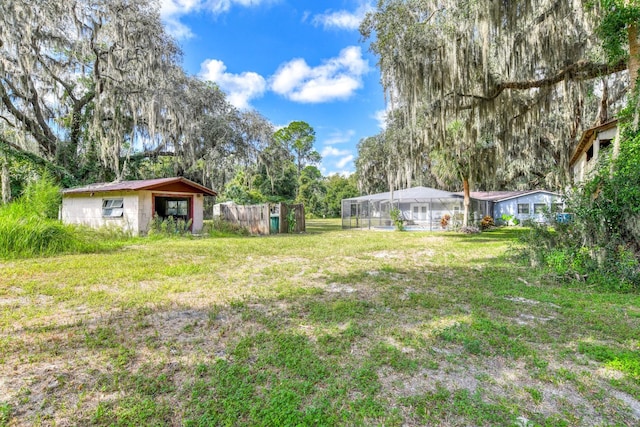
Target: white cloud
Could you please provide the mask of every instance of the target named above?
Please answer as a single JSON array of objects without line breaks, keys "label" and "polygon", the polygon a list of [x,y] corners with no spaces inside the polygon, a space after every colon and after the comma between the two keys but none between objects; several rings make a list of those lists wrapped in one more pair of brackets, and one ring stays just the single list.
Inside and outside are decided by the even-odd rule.
[{"label": "white cloud", "polygon": [[350,155],[352,151],[346,150],[340,150],[330,146],[325,146],[322,151],[320,155],[324,158],[329,157],[337,157],[341,156]]},{"label": "white cloud", "polygon": [[337,162],[336,165],[339,169],[342,169],[348,164],[354,160],[354,156],[352,155],[348,155],[344,157]]},{"label": "white cloud", "polygon": [[211,59],[204,61],[201,65],[200,77],[206,80],[212,81],[218,84],[221,89],[228,95],[228,100],[231,104],[240,109],[244,109],[249,108],[249,100],[263,96],[266,89],[266,80],[260,75],[254,72],[244,72],[240,74],[234,74],[226,72],[226,67],[222,61]]},{"label": "white cloud", "polygon": [[345,131],[336,131],[330,134],[328,139],[323,142],[327,145],[339,144],[344,143],[350,141],[355,134],[355,130],[349,130]]},{"label": "white cloud", "polygon": [[378,123],[378,125],[382,130],[386,129],[386,121],[388,113],[388,110],[377,110],[373,116]]},{"label": "white cloud", "polygon": [[187,26],[180,22],[180,17],[193,13],[204,12],[209,12],[216,15],[229,11],[235,5],[246,7],[259,6],[263,4],[273,3],[279,0],[160,0],[160,13],[167,30],[167,32],[178,39],[183,39],[193,37],[193,33]]},{"label": "white cloud", "polygon": [[282,65],[276,72],[271,81],[271,90],[293,101],[304,103],[319,103],[349,98],[354,92],[362,86],[361,76],[369,70],[368,61],[362,58],[361,47],[351,46],[342,50],[337,58],[333,58],[314,68],[310,67],[304,59],[295,59]]},{"label": "white cloud", "polygon": [[367,3],[363,3],[353,12],[344,10],[334,11],[326,11],[324,14],[316,15],[313,20],[314,24],[321,25],[325,28],[335,28],[347,30],[357,30],[360,24],[364,18],[367,12],[373,9],[371,5]]}]

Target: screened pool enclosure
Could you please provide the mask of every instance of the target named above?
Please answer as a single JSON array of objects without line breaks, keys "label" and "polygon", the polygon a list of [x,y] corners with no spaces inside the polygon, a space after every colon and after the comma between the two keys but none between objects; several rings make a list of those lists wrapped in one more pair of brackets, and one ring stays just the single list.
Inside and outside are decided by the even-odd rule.
[{"label": "screened pool enclosure", "polygon": [[[390,213],[393,208],[400,209],[407,229],[426,230],[440,230],[450,228],[462,222],[463,204],[463,195],[425,187],[416,187],[407,189],[370,195],[342,200],[342,228],[394,228]],[[471,212],[480,208],[473,205],[478,203],[472,200]],[[447,214],[449,218],[446,222],[442,220]]]}]

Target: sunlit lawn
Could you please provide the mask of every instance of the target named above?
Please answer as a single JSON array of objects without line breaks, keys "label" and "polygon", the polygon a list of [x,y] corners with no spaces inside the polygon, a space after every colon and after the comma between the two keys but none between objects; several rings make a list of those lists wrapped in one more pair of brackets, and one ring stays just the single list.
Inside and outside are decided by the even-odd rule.
[{"label": "sunlit lawn", "polygon": [[307,234],[253,237],[141,240],[112,253],[0,261],[0,425],[445,425],[640,425],[640,297],[635,294],[604,294],[547,277],[513,256],[520,228],[501,229],[473,236],[452,233],[351,231],[341,230],[338,221],[309,221]]}]

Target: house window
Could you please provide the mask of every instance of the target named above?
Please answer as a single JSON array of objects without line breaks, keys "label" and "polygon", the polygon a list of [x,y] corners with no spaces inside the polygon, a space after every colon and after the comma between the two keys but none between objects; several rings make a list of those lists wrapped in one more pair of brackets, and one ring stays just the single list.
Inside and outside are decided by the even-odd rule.
[{"label": "house window", "polygon": [[587,151],[587,159],[586,157],[587,162],[591,160],[593,158],[594,154],[594,147],[592,144]]},{"label": "house window", "polygon": [[529,214],[530,209],[529,204],[518,204],[517,206],[518,214]]},{"label": "house window", "polygon": [[542,203],[537,203],[535,204],[534,205],[534,214],[543,214],[546,208],[546,204]]},{"label": "house window", "polygon": [[102,208],[102,213],[103,217],[114,218],[118,218],[123,216],[123,199],[121,198],[119,199],[103,199]]}]

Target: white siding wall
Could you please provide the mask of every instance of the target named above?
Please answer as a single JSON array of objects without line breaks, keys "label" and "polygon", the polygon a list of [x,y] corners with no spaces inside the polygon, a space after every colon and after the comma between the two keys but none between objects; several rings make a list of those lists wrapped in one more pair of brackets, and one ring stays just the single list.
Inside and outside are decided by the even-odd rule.
[{"label": "white siding wall", "polygon": [[[61,214],[63,222],[69,224],[79,224],[89,226],[93,228],[110,227],[115,227],[134,234],[139,234],[138,209],[138,197],[137,193],[117,192],[105,192],[101,193],[95,193],[91,196],[87,194],[75,195],[64,195],[62,203],[62,210]],[[102,214],[102,204],[104,199],[116,199],[123,198],[123,216],[118,218],[105,218]]]},{"label": "white siding wall", "polygon": [[152,220],[154,212],[152,212],[152,191],[139,191],[139,205],[138,216],[139,232],[146,233],[149,229],[151,220]]},{"label": "white siding wall", "polygon": [[200,233],[203,228],[204,201],[204,197],[200,194],[196,194],[193,199],[193,214],[192,233]]}]

